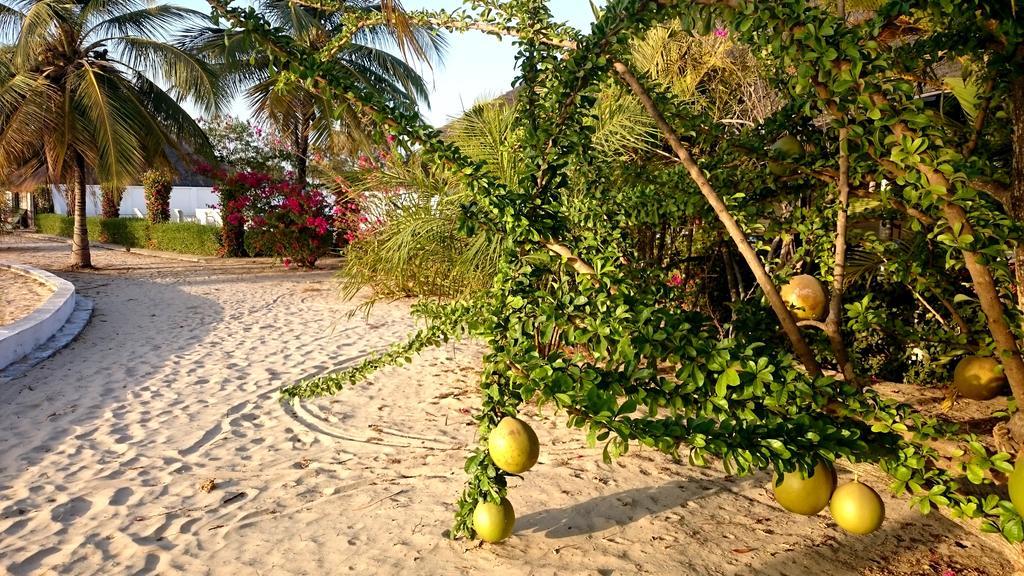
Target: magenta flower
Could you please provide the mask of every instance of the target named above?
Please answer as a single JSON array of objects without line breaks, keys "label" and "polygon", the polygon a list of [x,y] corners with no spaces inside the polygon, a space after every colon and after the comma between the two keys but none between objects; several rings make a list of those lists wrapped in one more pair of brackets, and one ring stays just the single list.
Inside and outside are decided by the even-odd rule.
[{"label": "magenta flower", "polygon": [[719,27],[714,30],[714,35],[719,38],[724,38],[728,37],[729,33],[727,29],[720,27]]}]

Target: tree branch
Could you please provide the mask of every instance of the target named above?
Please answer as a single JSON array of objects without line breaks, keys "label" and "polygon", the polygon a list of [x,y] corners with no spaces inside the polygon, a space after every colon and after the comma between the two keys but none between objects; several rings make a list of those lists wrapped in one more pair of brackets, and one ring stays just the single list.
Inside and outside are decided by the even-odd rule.
[{"label": "tree branch", "polygon": [[657,124],[663,135],[724,226],[753,273],[759,285],[767,298],[795,352],[810,375],[815,378],[821,374],[821,369],[812,351],[804,339],[793,317],[767,272],[763,264],[724,202],[715,190],[680,139],[643,86],[626,65],[620,62],[615,62],[612,67],[620,77],[630,88]]}]

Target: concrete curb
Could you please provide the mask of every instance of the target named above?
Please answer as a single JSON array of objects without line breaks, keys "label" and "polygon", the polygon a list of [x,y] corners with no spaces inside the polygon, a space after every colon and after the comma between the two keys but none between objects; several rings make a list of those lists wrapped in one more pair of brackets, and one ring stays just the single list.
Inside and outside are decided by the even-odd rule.
[{"label": "concrete curb", "polygon": [[75,308],[68,320],[54,336],[25,356],[4,368],[0,369],[0,386],[25,374],[33,367],[54,355],[73,341],[84,329],[90,320],[95,304],[89,299],[77,294],[75,301]]},{"label": "concrete curb", "polygon": [[40,306],[27,316],[10,325],[0,326],[0,368],[3,368],[25,356],[56,334],[67,321],[75,309],[76,301],[75,287],[71,283],[45,271],[30,266],[0,262],[0,268],[38,280],[54,288],[54,293]]}]

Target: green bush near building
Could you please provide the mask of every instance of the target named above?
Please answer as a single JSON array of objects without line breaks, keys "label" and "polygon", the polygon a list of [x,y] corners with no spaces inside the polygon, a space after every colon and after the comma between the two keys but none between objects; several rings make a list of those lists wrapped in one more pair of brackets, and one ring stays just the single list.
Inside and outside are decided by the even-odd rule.
[{"label": "green bush near building", "polygon": [[[127,218],[112,218],[88,217],[87,222],[90,241],[95,242],[116,244],[132,248],[141,248],[201,256],[216,256],[220,247],[220,227],[208,226],[196,223],[181,223],[169,222],[152,224],[143,219]],[[57,214],[37,214],[36,225],[40,233],[71,238],[73,232],[73,218]]]}]

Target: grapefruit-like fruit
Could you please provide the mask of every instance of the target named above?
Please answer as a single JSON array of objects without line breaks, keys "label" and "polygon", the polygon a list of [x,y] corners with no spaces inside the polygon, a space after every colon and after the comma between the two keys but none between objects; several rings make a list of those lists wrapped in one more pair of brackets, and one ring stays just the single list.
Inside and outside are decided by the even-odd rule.
[{"label": "grapefruit-like fruit", "polygon": [[473,528],[478,538],[490,543],[496,543],[506,539],[511,535],[515,521],[515,514],[512,505],[506,498],[502,498],[500,504],[484,501],[480,501],[474,510],[473,517]]},{"label": "grapefruit-like fruit", "polygon": [[528,470],[536,463],[539,456],[539,441],[531,427],[521,420],[510,417],[504,417],[488,436],[488,451],[493,462],[504,471],[515,474],[519,474]]},{"label": "grapefruit-like fruit", "polygon": [[1018,513],[1024,515],[1024,457],[1018,459],[1015,465],[1014,470],[1009,477],[1008,484],[1008,488],[1011,501]]},{"label": "grapefruit-like fruit", "polygon": [[827,296],[821,283],[811,275],[799,275],[791,278],[789,282],[781,288],[780,294],[796,318],[800,320],[820,320],[825,317]]},{"label": "grapefruit-like fruit", "polygon": [[810,477],[805,478],[802,471],[798,470],[784,474],[781,483],[775,482],[773,487],[775,499],[782,507],[791,512],[804,515],[815,515],[827,506],[836,486],[836,476],[833,468],[825,462],[819,462],[814,468]]},{"label": "grapefruit-like fruit", "polygon": [[880,527],[884,519],[885,511],[884,503],[876,491],[862,483],[855,481],[838,487],[833,494],[830,503],[830,511],[833,518],[840,527],[849,532],[855,534],[865,535],[875,531]]},{"label": "grapefruit-like fruit", "polygon": [[802,145],[796,137],[792,135],[786,135],[781,138],[772,145],[771,150],[777,157],[785,159],[793,159],[803,154],[804,150]]},{"label": "grapefruit-like fruit", "polygon": [[953,383],[960,395],[973,400],[991,400],[1000,394],[1006,383],[1006,378],[999,363],[994,357],[968,356],[959,361],[954,371]]}]

